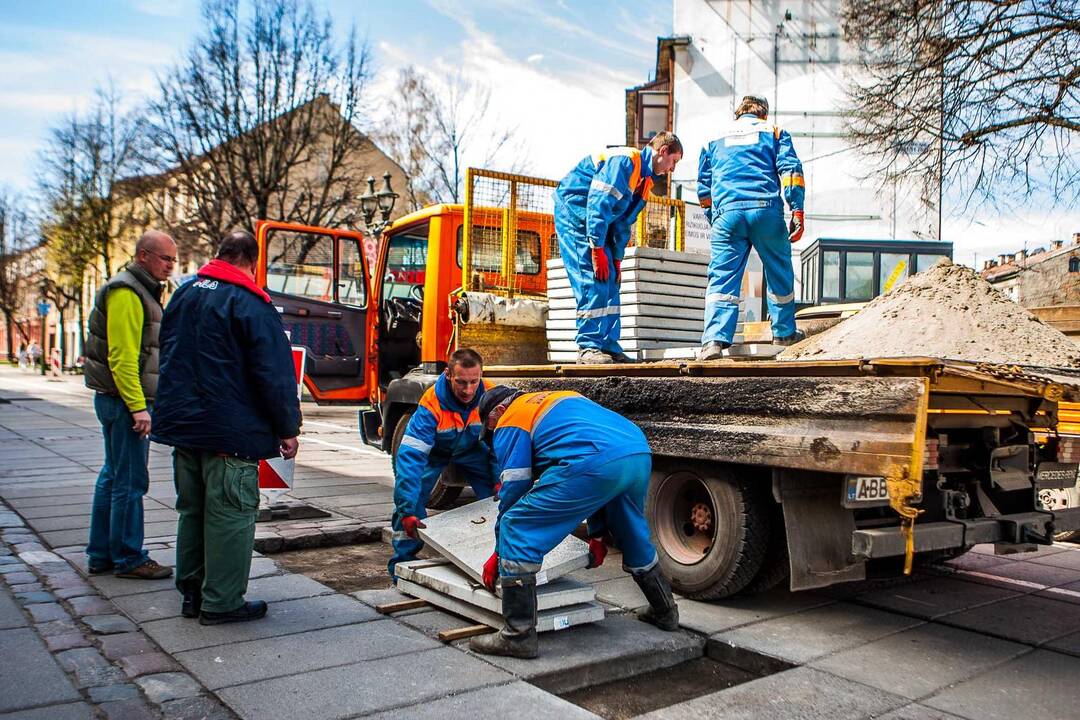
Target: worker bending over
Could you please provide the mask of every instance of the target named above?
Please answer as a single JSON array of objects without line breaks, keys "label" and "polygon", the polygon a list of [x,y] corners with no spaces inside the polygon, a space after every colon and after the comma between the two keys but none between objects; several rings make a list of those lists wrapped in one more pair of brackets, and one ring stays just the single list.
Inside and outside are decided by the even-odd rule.
[{"label": "worker bending over", "polygon": [[501,485],[498,518],[495,527],[496,549],[483,568],[483,583],[494,592],[497,579],[502,591],[502,610],[506,625],[499,633],[471,639],[470,648],[481,653],[531,658],[538,655],[536,577],[546,554],[553,549],[585,519],[588,530],[591,568],[601,565],[607,552],[603,537],[609,530],[623,553],[623,568],[633,576],[651,606],[638,617],[669,632],[678,628],[678,611],[668,581],[662,575],[643,512],[651,468],[651,452],[642,431],[632,422],[572,391],[524,393],[504,385],[490,388],[481,401],[480,412],[486,428],[493,431],[493,447]]},{"label": "worker bending over", "polygon": [[[791,345],[805,337],[795,327],[794,275],[790,245],[801,239],[804,227],[804,200],[805,188],[801,165],[788,133],[767,123],[768,103],[763,97],[745,96],[735,114],[735,121],[702,150],[699,163],[698,198],[712,226],[708,289],[706,295],[705,323],[700,360],[720,359],[723,350],[731,345],[738,320],[741,283],[751,246],[756,249],[763,262],[774,345]],[[781,190],[792,211],[791,224],[785,228]]]},{"label": "worker bending over", "polygon": [[622,262],[634,222],[647,201],[655,176],[671,172],[683,153],[681,142],[672,132],[662,132],[653,137],[645,148],[615,147],[585,158],[561,180],[554,194],[554,218],[560,251],[576,301],[578,363],[592,364],[633,361],[619,345],[620,330],[619,288]]},{"label": "worker bending over", "polygon": [[388,572],[396,583],[395,567],[397,563],[414,559],[423,546],[416,529],[426,527],[422,521],[427,516],[426,505],[436,482],[451,462],[475,491],[477,499],[493,495],[494,476],[489,448],[481,441],[482,427],[477,407],[485,391],[482,375],[482,357],[474,350],[463,347],[450,355],[445,372],[422,396],[406,427],[394,460],[395,484],[392,523],[394,552],[388,564]]}]

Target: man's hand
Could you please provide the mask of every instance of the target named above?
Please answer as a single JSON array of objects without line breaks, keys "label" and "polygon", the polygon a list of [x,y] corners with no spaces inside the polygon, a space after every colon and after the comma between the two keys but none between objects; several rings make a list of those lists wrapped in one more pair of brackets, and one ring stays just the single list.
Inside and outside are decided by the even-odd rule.
[{"label": "man's hand", "polygon": [[493,487],[493,492],[492,499],[497,502],[500,500],[500,494],[502,487],[502,483],[496,482]]},{"label": "man's hand", "polygon": [[591,249],[591,256],[595,278],[599,281],[604,282],[608,280],[610,274],[607,255],[604,247],[595,247]]},{"label": "man's hand", "polygon": [[802,238],[804,230],[804,210],[794,210],[789,225],[789,239],[791,243],[796,243]]},{"label": "man's hand", "polygon": [[616,284],[621,284],[621,261],[617,260],[613,260],[613,263],[615,271],[615,280]]},{"label": "man's hand", "polygon": [[498,570],[499,558],[497,552],[493,552],[489,559],[484,563],[482,574],[483,583],[487,589],[493,593],[495,592],[495,585],[499,574]]},{"label": "man's hand", "polygon": [[295,457],[298,451],[299,445],[298,437],[280,439],[279,449],[283,458],[286,459],[291,459]]},{"label": "man's hand", "polygon": [[132,414],[134,422],[132,430],[142,438],[146,438],[149,434],[151,429],[151,417],[148,411],[144,409],[136,412]]},{"label": "man's hand", "polygon": [[418,539],[417,529],[426,529],[426,525],[417,517],[413,515],[410,515],[403,518],[402,523],[403,528],[407,536],[414,539]]},{"label": "man's hand", "polygon": [[607,546],[602,537],[589,538],[588,544],[589,550],[589,562],[586,568],[595,568],[602,565],[606,557],[608,551]]}]

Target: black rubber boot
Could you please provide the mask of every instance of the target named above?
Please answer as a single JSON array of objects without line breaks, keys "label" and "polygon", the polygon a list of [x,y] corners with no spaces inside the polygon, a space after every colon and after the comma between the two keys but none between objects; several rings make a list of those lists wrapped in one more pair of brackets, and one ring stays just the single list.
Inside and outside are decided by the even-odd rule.
[{"label": "black rubber boot", "polygon": [[181,613],[184,618],[198,618],[200,614],[202,601],[201,594],[201,582],[196,580],[181,582],[182,588],[182,598]]},{"label": "black rubber boot", "polygon": [[641,575],[632,575],[651,606],[637,614],[638,619],[656,626],[664,631],[676,631],[679,626],[679,613],[668,580],[663,576],[658,563]]},{"label": "black rubber boot", "polygon": [[502,590],[502,611],[506,625],[499,632],[472,638],[469,645],[470,649],[478,653],[527,659],[538,658],[536,579],[534,574],[500,578]]},{"label": "black rubber boot", "polygon": [[255,600],[257,601],[248,601],[235,610],[228,612],[215,612],[201,611],[200,616],[200,625],[215,625],[227,623],[252,621],[263,618],[266,614],[268,607],[265,601]]}]

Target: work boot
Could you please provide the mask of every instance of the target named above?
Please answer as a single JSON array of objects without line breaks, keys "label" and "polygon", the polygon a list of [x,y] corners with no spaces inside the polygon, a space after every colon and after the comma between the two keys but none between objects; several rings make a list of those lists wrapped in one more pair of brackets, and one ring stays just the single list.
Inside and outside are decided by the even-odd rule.
[{"label": "work boot", "polygon": [[186,618],[195,618],[199,617],[202,602],[201,593],[201,582],[196,580],[189,580],[181,583],[182,600],[181,611],[182,616]]},{"label": "work boot", "polygon": [[169,578],[172,574],[172,568],[163,566],[151,559],[147,559],[145,562],[131,569],[121,572],[116,572],[115,577],[119,578],[155,580]]},{"label": "work boot", "polygon": [[632,575],[635,581],[649,602],[650,607],[637,614],[638,619],[656,626],[661,629],[669,632],[677,630],[679,626],[679,613],[668,581],[662,573],[658,562],[650,569],[639,575]]},{"label": "work boot", "polygon": [[506,624],[499,632],[472,638],[469,644],[470,650],[484,654],[530,659],[538,657],[536,579],[534,574],[500,578],[502,590],[502,612]]},{"label": "work boot", "polygon": [[723,351],[730,347],[730,343],[719,341],[711,341],[702,345],[698,358],[699,361],[707,361],[721,359],[723,356]]},{"label": "work boot", "polygon": [[636,362],[633,358],[622,352],[605,352],[605,354],[609,356],[614,363],[627,364],[632,364]]},{"label": "work boot", "polygon": [[805,334],[801,331],[797,330],[791,335],[779,338],[772,338],[772,345],[785,346],[791,346],[805,339]]},{"label": "work boot", "polygon": [[255,600],[257,601],[248,601],[235,610],[228,612],[219,612],[201,611],[199,620],[201,625],[207,626],[227,623],[251,621],[263,618],[267,613],[268,606],[265,601]]},{"label": "work boot", "polygon": [[595,348],[581,348],[578,352],[577,364],[611,364],[614,362],[611,356]]}]

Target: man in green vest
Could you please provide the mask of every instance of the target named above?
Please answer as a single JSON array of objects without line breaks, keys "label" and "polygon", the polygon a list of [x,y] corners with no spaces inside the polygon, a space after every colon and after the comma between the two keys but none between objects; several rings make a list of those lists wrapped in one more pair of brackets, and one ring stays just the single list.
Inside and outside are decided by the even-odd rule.
[{"label": "man in green vest", "polygon": [[151,560],[144,549],[143,498],[149,486],[148,459],[151,410],[158,384],[158,336],[163,310],[161,302],[164,281],[169,277],[176,261],[176,244],[167,233],[151,230],[144,233],[137,241],[134,260],[98,289],[89,321],[84,375],[86,386],[95,391],[94,407],[104,435],[105,461],[95,486],[88,548],[88,569],[91,574],[114,573],[118,578],[159,579],[171,576],[172,570]]}]

